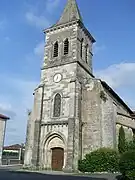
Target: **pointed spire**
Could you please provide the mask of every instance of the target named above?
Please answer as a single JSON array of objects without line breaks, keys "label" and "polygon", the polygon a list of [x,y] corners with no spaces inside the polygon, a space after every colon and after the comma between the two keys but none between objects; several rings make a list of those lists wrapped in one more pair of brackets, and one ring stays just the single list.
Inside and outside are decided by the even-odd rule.
[{"label": "pointed spire", "polygon": [[59,20],[56,24],[57,25],[70,22],[74,20],[78,20],[82,21],[82,18],[77,4],[76,0],[68,0],[67,4],[66,5],[62,15],[61,16]]}]

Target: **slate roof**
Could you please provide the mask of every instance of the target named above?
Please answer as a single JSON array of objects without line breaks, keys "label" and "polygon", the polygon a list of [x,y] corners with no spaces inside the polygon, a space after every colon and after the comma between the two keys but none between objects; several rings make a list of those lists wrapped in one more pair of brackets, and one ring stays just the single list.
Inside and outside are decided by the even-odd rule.
[{"label": "slate roof", "polygon": [[10,146],[6,146],[2,149],[7,150],[18,150],[23,147],[19,144],[15,144]]},{"label": "slate roof", "polygon": [[59,20],[54,26],[61,25],[59,24],[63,24],[76,20],[81,20],[79,21],[83,22],[78,6],[76,0],[68,0],[63,12]]},{"label": "slate roof", "polygon": [[0,114],[0,119],[6,120],[10,119],[10,118],[2,114]]}]

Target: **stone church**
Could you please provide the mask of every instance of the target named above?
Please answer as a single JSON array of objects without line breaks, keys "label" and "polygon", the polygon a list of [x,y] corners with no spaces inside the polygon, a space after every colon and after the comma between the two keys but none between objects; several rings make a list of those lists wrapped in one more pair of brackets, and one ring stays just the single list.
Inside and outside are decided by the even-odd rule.
[{"label": "stone church", "polygon": [[89,152],[101,147],[106,147],[117,148],[119,127],[120,129],[121,125],[125,128],[126,138],[132,138],[135,127],[133,112],[117,94],[113,90],[108,84],[100,79],[97,79],[93,74],[92,59],[93,55],[92,51],[92,47],[95,40],[83,23],[83,21],[76,0],[68,0],[64,10],[58,22],[44,31],[46,35],[46,41],[44,49],[44,60],[41,72],[41,80],[38,87],[34,90],[34,103],[32,111],[28,113],[28,119],[26,143],[25,158],[25,166],[40,166],[49,169],[55,170],[76,171],[78,164],[78,160],[83,158]]}]

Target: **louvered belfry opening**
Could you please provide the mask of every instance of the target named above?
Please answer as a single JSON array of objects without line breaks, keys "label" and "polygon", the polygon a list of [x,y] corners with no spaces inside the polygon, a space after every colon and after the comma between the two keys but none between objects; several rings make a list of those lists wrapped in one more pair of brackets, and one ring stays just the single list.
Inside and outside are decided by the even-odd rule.
[{"label": "louvered belfry opening", "polygon": [[69,52],[69,42],[67,38],[64,42],[64,55],[67,55]]},{"label": "louvered belfry opening", "polygon": [[58,42],[55,42],[54,47],[53,57],[58,57]]}]

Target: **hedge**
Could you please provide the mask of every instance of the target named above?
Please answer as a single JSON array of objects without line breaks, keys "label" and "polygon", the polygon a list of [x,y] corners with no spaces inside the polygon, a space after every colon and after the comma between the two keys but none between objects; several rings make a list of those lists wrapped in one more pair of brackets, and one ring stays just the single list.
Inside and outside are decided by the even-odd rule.
[{"label": "hedge", "polygon": [[121,156],[119,164],[120,171],[125,178],[127,177],[128,178],[131,180],[134,180],[135,178],[135,151],[130,151],[126,152]]},{"label": "hedge", "polygon": [[135,142],[133,141],[128,141],[130,142],[126,142],[126,151],[135,151]]},{"label": "hedge", "polygon": [[108,148],[101,148],[97,150],[90,153],[85,156],[85,159],[81,160],[79,160],[78,167],[79,171],[84,172],[118,172],[119,170],[119,153],[115,150]]}]

